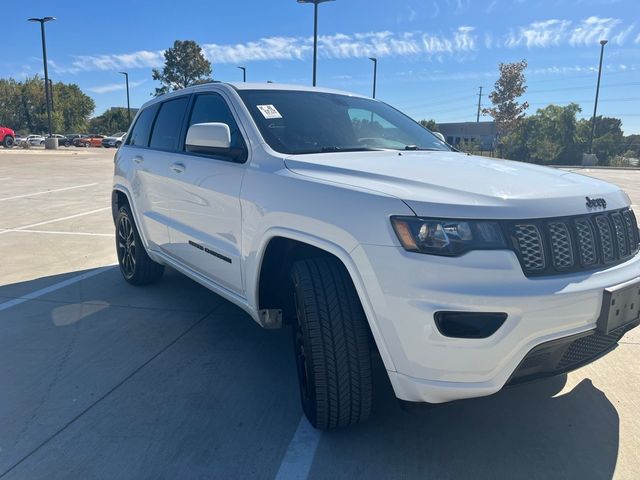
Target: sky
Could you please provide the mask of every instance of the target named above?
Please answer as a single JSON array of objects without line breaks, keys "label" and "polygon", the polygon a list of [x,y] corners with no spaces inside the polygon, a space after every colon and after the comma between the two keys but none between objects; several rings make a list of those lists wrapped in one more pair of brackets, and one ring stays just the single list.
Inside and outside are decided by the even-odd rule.
[{"label": "sky", "polygon": [[[371,96],[373,64],[367,57],[378,57],[377,97],[417,119],[432,118],[439,122],[475,121],[479,88],[483,87],[482,106],[489,106],[487,95],[497,78],[498,64],[526,59],[528,90],[523,99],[530,102],[529,115],[550,103],[565,105],[574,101],[582,107],[581,117],[590,118],[593,110],[601,38],[609,41],[605,48],[598,114],[622,118],[625,134],[640,133],[640,2],[633,0],[334,0],[319,5],[319,36],[318,85]],[[112,106],[126,106],[124,79],[118,72],[129,71],[132,108],[147,102],[158,83],[152,80],[151,69],[163,65],[162,52],[177,40],[196,40],[212,63],[214,80],[234,82],[243,80],[238,66],[246,66],[248,81],[311,84],[312,62],[313,6],[290,0],[261,0],[157,1],[117,0],[101,2],[31,0],[15,8],[5,9],[0,17],[0,35],[11,54],[0,56],[0,78],[12,77],[18,79],[43,73],[39,25],[25,21],[29,17],[55,16],[57,20],[46,25],[49,73],[53,80],[77,84],[96,101],[96,116]]]}]

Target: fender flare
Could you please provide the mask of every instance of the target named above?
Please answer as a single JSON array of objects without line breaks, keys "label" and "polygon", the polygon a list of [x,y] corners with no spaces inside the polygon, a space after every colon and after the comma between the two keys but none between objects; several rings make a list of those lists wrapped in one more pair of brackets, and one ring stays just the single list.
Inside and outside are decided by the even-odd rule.
[{"label": "fender flare", "polygon": [[[265,231],[256,250],[255,265],[251,265],[251,269],[253,276],[247,294],[255,310],[259,304],[259,291],[260,273],[266,250],[271,240],[276,237],[281,237],[305,243],[331,254],[338,258],[344,265],[355,287],[376,344],[386,369],[390,371],[396,371],[396,369],[377,321],[377,317],[370,301],[364,282],[350,253],[341,246],[333,242],[306,232],[283,227],[272,227]],[[245,275],[247,282],[249,282],[249,276]],[[250,266],[245,262],[245,269]]]}]

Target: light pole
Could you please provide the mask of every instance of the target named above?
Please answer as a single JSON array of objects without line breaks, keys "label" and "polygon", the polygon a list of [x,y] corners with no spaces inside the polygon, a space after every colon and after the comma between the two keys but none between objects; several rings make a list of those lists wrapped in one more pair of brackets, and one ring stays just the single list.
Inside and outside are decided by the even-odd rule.
[{"label": "light pole", "polygon": [[373,75],[373,93],[372,98],[376,99],[376,92],[377,72],[377,58],[373,57],[369,57],[369,59],[373,62],[374,66]]},{"label": "light pole", "polygon": [[241,66],[236,67],[241,70],[242,70],[243,74],[243,82],[247,83],[246,82],[246,67],[242,66]]},{"label": "light pole", "polygon": [[50,96],[51,110],[52,112],[55,111],[54,104],[54,99],[53,84],[51,79],[48,79]]},{"label": "light pole", "polygon": [[55,17],[48,16],[43,18],[29,18],[28,21],[35,22],[39,22],[41,27],[41,33],[43,56],[44,69],[45,83],[45,89],[46,103],[48,122],[48,132],[50,138],[52,135],[52,125],[51,110],[49,92],[49,87],[48,70],[46,48],[45,29],[44,24],[50,21],[55,20]]},{"label": "light pole", "polygon": [[596,116],[598,100],[600,84],[601,76],[602,64],[603,60],[604,46],[609,42],[606,40],[600,40],[601,49],[600,54],[598,74],[594,108],[589,144],[589,153],[593,153],[592,150],[593,137],[594,137],[596,121]]},{"label": "light pole", "polygon": [[124,75],[125,76],[126,86],[127,106],[128,123],[131,124],[130,100],[129,88],[128,73],[129,72],[119,72],[119,73]]},{"label": "light pole", "polygon": [[313,58],[313,80],[312,84],[315,88],[316,84],[317,60],[317,47],[318,25],[318,4],[322,3],[335,0],[297,0],[298,3],[310,3],[314,4],[314,35]]}]

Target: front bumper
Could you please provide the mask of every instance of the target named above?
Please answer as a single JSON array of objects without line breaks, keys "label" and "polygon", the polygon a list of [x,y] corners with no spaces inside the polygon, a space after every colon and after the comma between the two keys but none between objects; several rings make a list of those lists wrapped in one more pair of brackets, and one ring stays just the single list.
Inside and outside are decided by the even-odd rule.
[{"label": "front bumper", "polygon": [[[351,253],[361,275],[375,326],[376,340],[389,355],[384,359],[396,395],[402,400],[438,403],[493,394],[501,389],[512,377],[527,354],[539,345],[559,339],[584,334],[595,329],[601,306],[604,289],[640,276],[640,255],[606,270],[549,277],[526,278],[514,253],[509,251],[486,251],[472,252],[457,258],[439,257],[407,252],[400,247],[361,245]],[[433,315],[438,311],[506,312],[509,316],[503,326],[490,337],[481,339],[446,338],[437,330]]]}]

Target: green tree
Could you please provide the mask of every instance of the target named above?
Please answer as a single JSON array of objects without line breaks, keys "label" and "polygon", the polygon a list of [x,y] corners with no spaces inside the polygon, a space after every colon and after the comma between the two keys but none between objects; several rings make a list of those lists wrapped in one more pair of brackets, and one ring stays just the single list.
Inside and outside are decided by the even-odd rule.
[{"label": "green tree", "polygon": [[494,90],[488,95],[493,105],[492,107],[483,109],[483,113],[492,116],[496,124],[497,132],[499,138],[507,135],[513,131],[524,118],[525,112],[528,107],[528,102],[519,103],[518,100],[525,92],[527,87],[524,72],[527,66],[526,60],[513,63],[499,63],[500,76],[494,85]]},{"label": "green tree", "polygon": [[[20,82],[13,79],[0,79],[0,123],[6,124],[20,133],[45,133],[48,129],[44,86],[44,82],[38,75]],[[82,92],[76,84],[65,84],[60,82],[53,85],[54,110],[52,114],[52,125],[54,132],[66,133],[85,129],[88,118],[95,108],[94,101]]]},{"label": "green tree", "polygon": [[546,164],[579,164],[585,148],[586,137],[577,120],[577,115],[581,110],[577,104],[573,103],[566,106],[550,105],[537,111],[536,114],[523,119],[511,133],[502,139],[503,153],[506,157],[511,159]]},{"label": "green tree", "polygon": [[103,113],[102,115],[92,118],[89,122],[89,130],[91,133],[104,134],[111,134],[119,132],[126,132],[129,127],[129,123],[126,109],[122,108],[111,108]]},{"label": "green tree", "polygon": [[[624,135],[622,129],[622,121],[616,118],[610,117],[597,116],[592,149],[593,153],[597,156],[599,165],[609,165],[613,158],[622,153],[625,149]],[[583,119],[578,123],[586,142],[591,128],[591,120]]]},{"label": "green tree", "polygon": [[153,79],[161,82],[162,86],[155,90],[156,96],[184,88],[196,84],[210,81],[212,72],[211,64],[204,56],[201,48],[195,41],[189,40],[182,41],[176,40],[173,46],[164,52],[165,62],[162,71],[153,68],[152,75]]},{"label": "green tree", "polygon": [[439,131],[438,126],[435,120],[431,119],[428,120],[424,119],[419,122],[424,128],[425,128],[433,132]]}]

